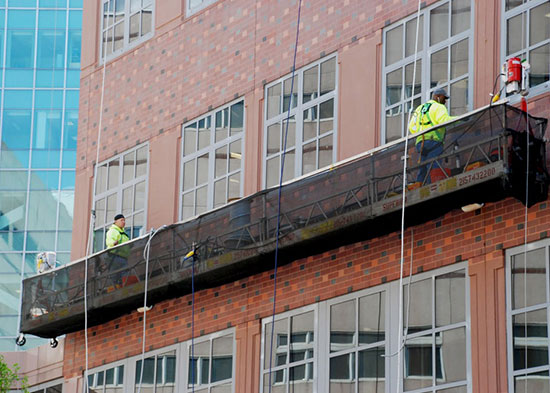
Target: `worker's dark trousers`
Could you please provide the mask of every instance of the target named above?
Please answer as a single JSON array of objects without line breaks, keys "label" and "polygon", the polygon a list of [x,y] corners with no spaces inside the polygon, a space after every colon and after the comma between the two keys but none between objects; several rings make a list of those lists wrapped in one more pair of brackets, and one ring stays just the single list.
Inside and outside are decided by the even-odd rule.
[{"label": "worker's dark trousers", "polygon": [[[424,162],[431,159],[435,158],[439,156],[443,153],[443,143],[436,141],[426,139],[423,144],[420,142],[416,144],[416,149],[420,156],[420,162]],[[424,182],[425,179],[425,184],[430,184],[431,180],[430,175],[427,176],[426,177],[429,165],[424,165],[419,168],[419,171],[416,180],[418,182]],[[436,161],[432,164],[432,168],[440,168],[440,166]]]}]

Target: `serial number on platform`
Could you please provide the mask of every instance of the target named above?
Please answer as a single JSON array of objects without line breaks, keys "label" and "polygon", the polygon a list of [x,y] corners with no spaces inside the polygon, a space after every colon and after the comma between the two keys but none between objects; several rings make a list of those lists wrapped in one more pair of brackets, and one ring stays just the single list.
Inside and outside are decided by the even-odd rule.
[{"label": "serial number on platform", "polygon": [[489,177],[494,176],[496,173],[496,168],[489,168],[479,172],[459,178],[459,187],[462,186],[466,185],[474,181],[480,180]]}]

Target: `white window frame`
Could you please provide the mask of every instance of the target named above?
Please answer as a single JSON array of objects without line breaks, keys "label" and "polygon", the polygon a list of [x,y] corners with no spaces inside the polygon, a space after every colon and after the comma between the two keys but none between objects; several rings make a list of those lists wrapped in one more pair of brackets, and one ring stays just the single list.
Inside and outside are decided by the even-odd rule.
[{"label": "white window frame", "polygon": [[[542,41],[534,45],[529,45],[517,52],[507,55],[507,36],[508,38],[507,20],[524,12],[526,13],[524,30],[521,34],[525,34],[525,42],[528,43],[529,41],[530,10],[540,5],[544,4],[548,0],[531,0],[506,12],[506,0],[501,0],[501,40],[500,53],[501,65],[509,58],[518,56],[523,59],[522,54],[526,54],[529,62],[529,52],[534,49],[541,47],[550,43],[550,38]],[[550,88],[550,81],[547,81],[529,89],[528,97],[533,97],[548,91]],[[509,95],[509,97],[512,103],[515,103],[519,102],[521,98],[520,94]],[[502,80],[501,82],[501,87],[503,87]]]},{"label": "white window frame", "polygon": [[[91,369],[88,370],[87,374],[88,378],[92,375],[92,384],[90,384],[90,387],[95,386],[97,377],[96,373],[104,372],[104,376],[103,377],[105,382],[105,373],[108,369],[115,369],[116,377],[118,382],[118,367],[122,366],[124,367],[122,384],[120,390],[121,388],[121,393],[128,391],[127,388],[129,380],[128,377],[128,371],[129,359],[124,359],[119,361],[114,362]],[[86,376],[83,375],[83,392],[86,393],[87,391],[87,385]],[[95,390],[99,393],[103,393],[107,385],[104,384],[104,388],[100,391],[99,389]],[[108,385],[109,386],[119,386],[117,385]]]},{"label": "white window frame", "polygon": [[[513,316],[532,311],[546,310],[547,316],[547,334],[549,338],[544,339],[542,337],[540,341],[546,341],[546,345],[550,356],[550,347],[549,343],[550,333],[548,329],[550,325],[550,271],[549,266],[550,258],[550,238],[538,241],[506,250],[506,313],[507,335],[507,345],[508,385],[509,392],[514,393],[514,377],[540,372],[548,372],[550,376],[550,359],[547,365],[533,367],[526,369],[514,370],[514,344],[513,321]],[[539,249],[545,249],[545,262],[546,302],[533,305],[512,310],[512,274],[511,270],[512,262],[512,257],[533,251]],[[535,345],[540,344],[537,340],[529,340],[534,342]],[[530,338],[526,338],[526,346],[529,339]]]},{"label": "white window frame", "polygon": [[[233,340],[232,363],[231,393],[235,393],[235,376],[237,359],[236,358],[236,351],[237,341],[235,335],[235,328],[230,328],[210,334],[195,338],[193,342],[195,346],[206,341],[210,343],[210,352],[209,363],[210,367],[209,378],[211,377],[212,363],[212,344],[215,339],[222,337],[231,335]],[[177,392],[192,392],[193,390],[188,384],[189,378],[189,359],[191,355],[191,350],[192,340],[188,340],[182,343],[181,350],[182,355],[179,369],[181,377]],[[196,391],[205,389],[207,393],[217,386],[227,384],[229,380],[224,380],[206,384],[196,384],[194,389]],[[197,367],[200,368],[200,361]],[[199,375],[197,375],[197,380],[199,380]]]},{"label": "white window frame", "polygon": [[34,385],[34,386],[28,388],[29,393],[46,393],[46,389],[59,385],[61,385],[62,388],[61,393],[63,393],[64,389],[64,380],[65,379],[62,378],[46,382],[38,385]]},{"label": "white window frame", "polygon": [[[153,357],[155,358],[154,365],[155,366],[153,374],[156,379],[157,373],[157,356],[165,354],[172,351],[175,351],[176,362],[175,367],[175,382],[168,382],[162,381],[162,383],[157,382],[152,384],[142,382],[142,389],[145,387],[149,388],[155,391],[164,387],[173,387],[173,393],[178,393],[179,373],[179,367],[181,352],[180,346],[178,344],[164,347],[145,353],[143,359],[147,359]],[[129,359],[129,369],[127,373],[131,379],[128,380],[129,393],[136,392],[140,383],[135,381],[140,377],[137,373],[137,364],[142,360],[142,356],[138,355]],[[162,378],[164,379],[165,373],[163,372]]]},{"label": "white window frame", "polygon": [[[229,181],[229,177],[240,172],[239,199],[244,195],[244,172],[246,155],[245,152],[246,124],[246,105],[244,97],[241,97],[183,124],[181,128],[181,151],[179,199],[179,216],[180,220],[189,220],[203,213],[193,215],[186,218],[183,217],[184,173],[184,164],[205,154],[209,155],[208,172],[208,179],[206,183],[207,191],[207,204],[206,211],[214,210],[214,188],[215,180],[219,180],[224,177]],[[243,130],[239,133],[233,136],[228,134],[228,137],[216,142],[215,126],[216,114],[226,109],[231,110],[231,106],[240,102],[243,104]],[[190,125],[198,122],[209,117],[213,118],[210,125],[210,141],[209,145],[186,156],[184,155],[185,143],[185,128]],[[238,170],[228,171],[224,176],[218,178],[215,177],[215,163],[216,159],[215,154],[216,150],[224,146],[228,146],[240,140],[241,142],[241,166]],[[196,183],[192,190],[185,193],[192,192],[196,194],[197,189],[203,187],[197,187]],[[196,213],[197,205],[196,198],[194,198],[194,208]],[[195,177],[197,173],[197,167],[195,164]],[[229,122],[228,127],[229,133],[231,124]],[[226,191],[230,187],[227,184]]]},{"label": "white window frame", "polygon": [[[287,153],[290,149],[295,151],[294,176],[290,180],[306,175],[312,171],[302,174],[302,149],[304,145],[314,141],[318,141],[324,137],[332,134],[332,163],[336,162],[337,158],[338,140],[338,112],[339,66],[337,53],[333,53],[307,65],[295,71],[295,75],[293,93],[297,98],[296,106],[292,107],[290,111],[290,118],[294,117],[295,121],[295,140],[294,147],[287,146]],[[335,74],[334,89],[303,104],[303,79],[304,72],[327,61],[335,58]],[[333,128],[331,131],[304,142],[303,139],[303,112],[330,100],[333,99]],[[292,74],[290,73],[264,86],[263,143],[262,163],[263,161],[262,181],[263,187],[267,189],[267,154],[268,142],[267,137],[268,127],[281,121],[282,127],[281,137],[284,141],[284,134],[286,130],[286,120],[288,116],[288,111],[284,107],[284,91],[280,91],[283,97],[282,102],[281,113],[268,119],[268,91],[270,87],[280,84],[284,87],[284,81],[292,79]],[[278,153],[269,157],[283,156],[282,148]],[[320,70],[317,82],[318,88],[320,91]],[[317,169],[321,169],[317,163]],[[280,165],[278,177],[280,176]],[[319,112],[316,116],[320,117]],[[288,165],[287,161],[284,166]]]},{"label": "white window frame", "polygon": [[[99,48],[99,62],[101,65],[105,61],[109,61],[117,57],[121,54],[126,52],[153,37],[155,32],[155,28],[156,0],[151,0],[152,13],[151,16],[152,19],[151,24],[151,31],[131,42],[129,41],[130,31],[130,0],[125,0],[124,33],[122,48],[109,54],[105,54],[105,49],[103,43],[103,35],[105,31],[111,29],[112,27],[106,29],[104,26],[104,18],[103,16],[104,4],[111,0],[101,0],[99,10],[100,15]],[[141,29],[141,20],[140,22],[140,31]],[[138,13],[142,11],[142,7]],[[132,14],[135,15],[136,11]]]},{"label": "white window frame", "polygon": [[[141,231],[145,231],[147,227],[147,218],[149,167],[150,156],[148,143],[144,143],[125,151],[99,163],[96,167],[93,180],[93,209],[95,210],[97,200],[105,199],[105,212],[107,209],[107,198],[112,195],[116,195],[117,200],[115,214],[122,213],[123,194],[123,190],[131,186],[135,187],[138,183],[145,182],[145,193],[143,210],[132,210],[131,216],[133,217],[136,213],[143,213],[143,223]],[[138,177],[136,176],[127,182],[123,182],[124,162],[124,156],[133,152],[135,153],[142,148],[145,148],[147,155],[147,160],[145,174]],[[96,195],[97,179],[97,168],[116,160],[120,161],[117,185],[111,189],[106,189],[102,192]],[[114,223],[114,217],[105,217],[105,222],[101,225],[94,225],[94,234],[97,230],[104,229],[103,238],[103,247],[105,247],[105,235],[109,228]],[[130,238],[134,238],[132,231],[133,225],[133,220],[132,225],[127,227]],[[137,162],[134,160],[134,168],[137,168]],[[132,199],[135,200],[135,192]],[[108,185],[108,178],[105,179]]]},{"label": "white window frame", "polygon": [[[403,109],[419,98],[421,103],[431,99],[432,92],[439,87],[444,87],[450,95],[450,87],[453,83],[468,78],[467,111],[471,111],[473,107],[474,79],[474,25],[475,1],[470,2],[470,28],[451,37],[451,23],[448,24],[449,34],[448,38],[430,47],[430,11],[447,3],[450,5],[452,0],[442,0],[419,11],[423,17],[423,37],[422,50],[418,51],[417,60],[422,60],[422,70],[420,74],[421,92],[405,98],[406,84],[402,84],[400,101],[386,106],[387,75],[399,69],[403,69],[414,61],[414,53],[386,67],[386,48],[388,41],[386,37],[387,33],[400,25],[403,25],[403,53],[405,53],[406,37],[406,24],[417,19],[416,13],[383,29],[382,66],[381,109],[381,144],[389,143],[386,137],[386,111],[393,108],[398,110],[405,119],[401,118],[402,125],[406,120],[409,114]],[[451,77],[450,66],[451,47],[467,38],[468,41],[468,73],[447,81],[434,87],[430,87],[431,79],[431,55],[443,49],[448,48],[448,64],[447,75]],[[402,128],[401,137],[405,136],[407,130]],[[403,70],[402,81],[405,81],[405,74]],[[448,18],[452,17],[451,9]],[[413,104],[412,110],[416,109]],[[411,110],[410,106],[407,110]]]},{"label": "white window frame", "polygon": [[186,0],[186,16],[189,17],[199,12],[209,6],[217,2],[219,0],[202,0],[200,4],[196,6],[192,7],[191,4],[192,0]]}]

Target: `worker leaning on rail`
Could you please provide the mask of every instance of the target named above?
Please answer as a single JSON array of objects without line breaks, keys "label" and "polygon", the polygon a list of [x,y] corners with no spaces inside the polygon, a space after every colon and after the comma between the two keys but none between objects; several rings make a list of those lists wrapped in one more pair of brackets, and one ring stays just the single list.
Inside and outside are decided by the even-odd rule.
[{"label": "worker leaning on rail", "polygon": [[[418,106],[411,117],[409,124],[409,132],[414,135],[430,128],[454,119],[455,117],[450,116],[445,105],[446,101],[449,97],[446,91],[442,88],[438,88],[433,91],[432,100]],[[416,149],[419,154],[419,163],[435,158],[443,153],[443,144],[445,136],[445,128],[441,127],[428,132],[421,135],[416,138]],[[427,171],[427,165],[420,166],[416,181],[423,182],[426,177]],[[428,176],[425,183],[431,183],[430,176]]]},{"label": "worker leaning on rail", "polygon": [[[114,218],[114,222],[107,232],[106,237],[106,245],[108,249],[129,241],[129,236],[124,232],[125,222],[125,217],[121,214],[117,214]],[[130,248],[126,246],[127,247],[118,247],[110,251],[112,258],[109,264],[108,270],[111,272],[128,267],[128,257],[130,252]],[[123,276],[127,273],[123,271],[116,274],[113,279],[115,285],[122,285]]]}]

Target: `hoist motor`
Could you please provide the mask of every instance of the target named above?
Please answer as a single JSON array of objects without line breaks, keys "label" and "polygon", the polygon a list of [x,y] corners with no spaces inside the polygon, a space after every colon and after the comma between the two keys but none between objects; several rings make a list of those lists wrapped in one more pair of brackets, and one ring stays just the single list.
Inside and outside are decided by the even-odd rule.
[{"label": "hoist motor", "polygon": [[502,80],[506,87],[506,94],[515,94],[519,93],[525,97],[529,91],[529,77],[530,65],[528,62],[517,57],[512,57],[504,62],[502,66]]}]

